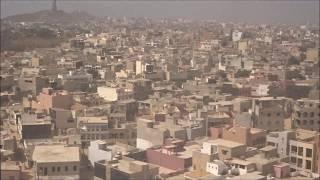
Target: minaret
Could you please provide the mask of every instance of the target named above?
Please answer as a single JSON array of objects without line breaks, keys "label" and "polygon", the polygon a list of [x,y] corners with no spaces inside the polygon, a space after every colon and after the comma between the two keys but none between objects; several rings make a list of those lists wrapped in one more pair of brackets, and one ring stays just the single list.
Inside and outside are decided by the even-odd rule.
[{"label": "minaret", "polygon": [[53,12],[57,11],[57,9],[56,0],[53,0],[52,9]]}]

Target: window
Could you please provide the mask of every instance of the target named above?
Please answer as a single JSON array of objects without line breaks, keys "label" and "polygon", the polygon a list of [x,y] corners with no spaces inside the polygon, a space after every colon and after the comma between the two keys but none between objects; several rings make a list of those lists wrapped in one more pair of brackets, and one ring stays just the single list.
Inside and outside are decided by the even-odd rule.
[{"label": "window", "polygon": [[310,160],[306,160],[306,169],[312,170],[311,169],[311,161]]},{"label": "window", "polygon": [[313,105],[314,104],[310,103],[309,106],[312,107]]},{"label": "window", "polygon": [[298,110],[296,113],[298,117],[301,117],[301,114]]},{"label": "window", "polygon": [[119,136],[120,138],[124,138],[124,134],[122,133],[120,133]]},{"label": "window", "polygon": [[65,171],[68,171],[68,166],[65,166]]},{"label": "window", "polygon": [[73,166],[73,170],[76,171],[77,171],[77,166]]},{"label": "window", "polygon": [[301,168],[302,166],[302,159],[298,158],[298,162],[297,166]]},{"label": "window", "polygon": [[310,117],[314,117],[314,112],[311,112],[310,115]]},{"label": "window", "polygon": [[291,157],[291,163],[296,164],[297,159],[295,158],[297,157]]},{"label": "window", "polygon": [[298,154],[299,156],[303,156],[303,147],[298,147]]},{"label": "window", "polygon": [[303,114],[304,117],[307,117],[308,115],[307,111],[306,113],[305,111]]},{"label": "window", "polygon": [[55,172],[55,167],[52,167],[52,172]]},{"label": "window", "polygon": [[102,126],[101,127],[101,131],[106,131],[108,128],[108,126],[106,125]]},{"label": "window", "polygon": [[300,125],[300,120],[296,120],[296,124],[299,125]]},{"label": "window", "polygon": [[309,122],[311,126],[312,125],[314,124],[314,120],[310,120]]},{"label": "window", "polygon": [[60,172],[60,166],[57,167],[57,172]]},{"label": "window", "polygon": [[277,112],[277,116],[280,116],[282,114],[278,113]]},{"label": "window", "polygon": [[268,113],[267,116],[270,117],[271,115],[271,113]]},{"label": "window", "polygon": [[136,137],[136,133],[134,132],[132,132],[132,138],[135,138]]},{"label": "window", "polygon": [[15,180],[14,176],[9,176],[9,180]]},{"label": "window", "polygon": [[245,166],[243,165],[239,165],[240,170],[241,169],[245,169]]},{"label": "window", "polygon": [[303,125],[306,125],[307,124],[307,120],[303,120]]},{"label": "window", "polygon": [[222,150],[222,154],[225,155],[227,155],[228,151],[226,150]]},{"label": "window", "polygon": [[297,152],[297,146],[291,146],[291,153],[292,153],[296,154]]},{"label": "window", "polygon": [[306,157],[312,157],[312,149],[307,148],[306,151]]}]

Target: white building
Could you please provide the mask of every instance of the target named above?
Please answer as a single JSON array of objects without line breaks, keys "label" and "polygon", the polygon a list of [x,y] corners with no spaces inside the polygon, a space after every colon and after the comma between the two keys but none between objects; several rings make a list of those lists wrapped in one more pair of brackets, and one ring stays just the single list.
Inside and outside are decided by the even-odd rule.
[{"label": "white building", "polygon": [[132,95],[132,91],[129,91],[123,88],[115,87],[101,86],[97,88],[97,92],[99,96],[103,98],[107,101],[111,101],[126,100],[131,99],[133,94]]},{"label": "white building", "polygon": [[218,153],[218,145],[214,143],[208,142],[203,142],[203,146],[201,150],[201,153],[207,154],[209,155]]},{"label": "white building", "polygon": [[112,158],[112,154],[111,150],[107,148],[107,146],[106,142],[99,140],[95,140],[97,141],[92,141],[90,142],[90,146],[88,148],[88,158],[92,166],[94,167],[94,163],[101,160],[105,160],[110,161]]},{"label": "white building", "polygon": [[214,162],[207,162],[207,164],[206,171],[216,176],[219,176],[227,173],[228,172],[228,168],[223,161],[217,160],[212,161]]},{"label": "white building", "polygon": [[242,32],[238,31],[234,31],[232,34],[232,39],[234,42],[239,41],[241,40],[242,36]]}]

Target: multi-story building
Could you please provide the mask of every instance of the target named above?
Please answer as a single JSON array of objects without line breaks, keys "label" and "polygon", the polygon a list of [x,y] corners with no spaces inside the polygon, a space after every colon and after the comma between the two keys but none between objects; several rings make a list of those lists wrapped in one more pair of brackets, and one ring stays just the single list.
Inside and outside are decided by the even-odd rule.
[{"label": "multi-story building", "polygon": [[262,129],[254,128],[238,127],[236,126],[229,129],[224,128],[222,132],[222,139],[237,142],[244,144],[248,146],[254,147],[261,148],[265,146],[266,139],[266,135],[267,135],[266,131]]},{"label": "multi-story building", "polygon": [[267,144],[268,145],[273,146],[277,148],[277,153],[278,153],[280,157],[287,157],[289,154],[289,143],[291,139],[295,139],[296,135],[297,134],[293,131],[282,131],[280,132],[272,132],[268,134],[266,138]]},{"label": "multi-story building", "polygon": [[100,97],[101,97],[107,101],[111,101],[124,100],[132,99],[133,97],[132,91],[129,91],[123,88],[118,87],[114,87],[102,86],[97,88],[97,91]]},{"label": "multi-story building", "polygon": [[1,162],[1,179],[10,180],[19,180],[23,178],[22,173],[22,167],[20,163],[19,162],[11,161],[4,161],[6,162]]},{"label": "multi-story building", "polygon": [[304,99],[300,99],[295,102],[294,107],[294,111],[292,115],[292,119],[294,127],[297,128],[305,129],[309,130],[320,131],[320,104],[319,100]]},{"label": "multi-story building", "polygon": [[32,101],[31,108],[39,111],[43,110],[47,113],[49,114],[51,110],[51,108],[55,108],[70,109],[73,103],[73,99],[71,94],[68,93],[68,91],[55,91],[51,88],[43,88],[42,92],[38,95],[36,100],[34,101]]},{"label": "multi-story building", "polygon": [[90,141],[99,140],[104,140],[108,142],[120,142],[131,145],[135,145],[136,139],[136,123],[123,123],[115,124],[109,120],[108,119],[107,117],[78,117],[77,120],[79,130],[80,128],[81,141],[83,146],[88,146],[90,143]]},{"label": "multi-story building", "polygon": [[49,82],[48,78],[43,76],[36,76],[24,75],[20,77],[19,77],[18,81],[18,85],[22,92],[30,92],[34,94],[34,95],[38,95],[41,91],[43,87],[44,88],[48,86]]},{"label": "multi-story building", "polygon": [[79,173],[80,171],[80,154],[79,147],[66,146],[62,145],[36,145],[32,157],[34,163],[34,167],[35,173],[38,179],[43,178],[49,177],[53,179],[71,179],[76,180],[80,179]]},{"label": "multi-story building", "polygon": [[285,101],[287,99],[278,97],[279,98],[273,97],[264,97],[262,98],[254,99],[253,104],[252,113],[253,111],[253,126],[256,128],[264,129],[270,131],[280,131],[284,129],[284,120],[286,116]]},{"label": "multi-story building", "polygon": [[292,170],[290,171],[296,171],[300,172],[300,174],[307,176],[318,171],[316,169],[318,161],[316,158],[318,150],[318,145],[316,141],[316,136],[320,136],[318,135],[320,134],[314,131],[309,131],[300,129],[298,130],[297,131],[297,138],[293,140],[290,140],[289,144],[290,148],[289,157],[290,155],[290,166]]},{"label": "multi-story building", "polygon": [[127,180],[148,179],[156,179],[156,177],[159,173],[159,167],[145,162],[139,161],[136,160],[128,157],[123,156],[121,159],[119,159],[111,161],[107,161],[104,163],[100,165],[104,168],[100,168],[105,170],[103,172],[95,176],[104,179],[116,179]]},{"label": "multi-story building", "polygon": [[92,75],[82,71],[70,71],[69,74],[62,75],[58,75],[58,77],[61,81],[61,83],[64,89],[70,91],[84,91],[88,90],[89,86],[93,79],[93,77]]}]

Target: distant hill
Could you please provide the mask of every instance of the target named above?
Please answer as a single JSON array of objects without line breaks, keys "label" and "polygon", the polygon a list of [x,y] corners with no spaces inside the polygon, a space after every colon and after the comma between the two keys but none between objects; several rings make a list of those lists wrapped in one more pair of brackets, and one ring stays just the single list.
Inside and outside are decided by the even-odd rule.
[{"label": "distant hill", "polygon": [[96,19],[97,18],[83,11],[75,11],[71,13],[68,13],[61,10],[56,11],[48,10],[42,10],[44,11],[40,11],[32,13],[21,14],[17,15],[9,16],[3,19],[4,21],[21,22],[40,22],[52,24],[73,24],[82,22],[89,21]]}]

